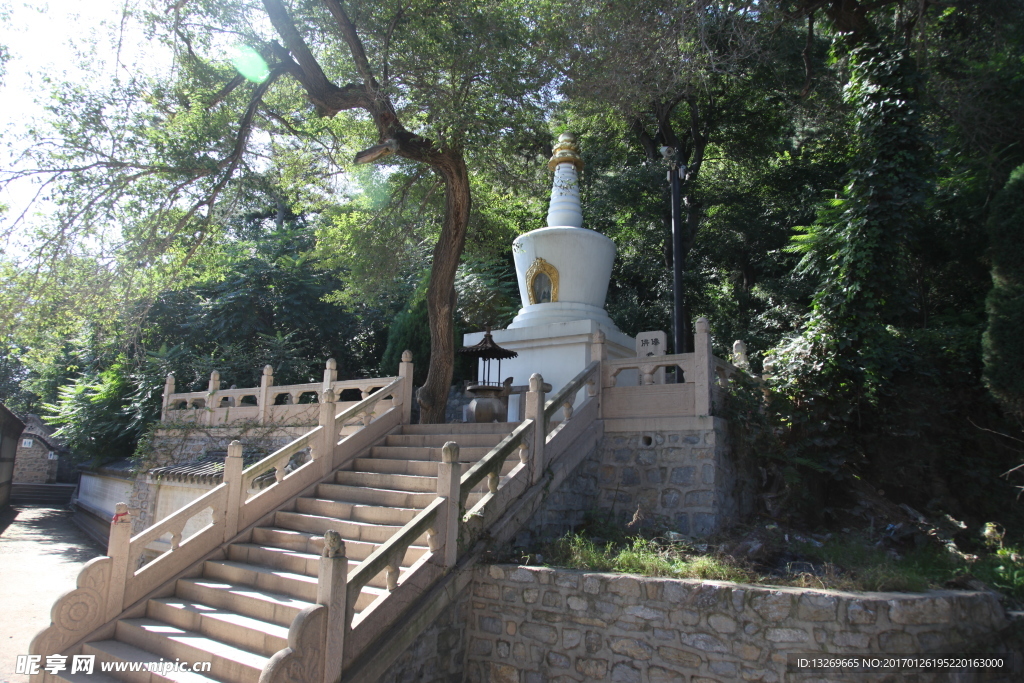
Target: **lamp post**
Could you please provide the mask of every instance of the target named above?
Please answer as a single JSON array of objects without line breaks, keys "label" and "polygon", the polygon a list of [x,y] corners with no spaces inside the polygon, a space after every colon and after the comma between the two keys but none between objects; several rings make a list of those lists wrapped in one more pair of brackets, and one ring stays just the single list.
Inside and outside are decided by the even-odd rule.
[{"label": "lamp post", "polygon": [[671,195],[672,243],[673,265],[673,340],[675,354],[689,352],[689,322],[685,313],[683,297],[684,252],[683,223],[681,212],[681,181],[686,171],[686,165],[679,163],[677,149],[663,145],[660,150],[668,166],[667,178],[670,186]]}]

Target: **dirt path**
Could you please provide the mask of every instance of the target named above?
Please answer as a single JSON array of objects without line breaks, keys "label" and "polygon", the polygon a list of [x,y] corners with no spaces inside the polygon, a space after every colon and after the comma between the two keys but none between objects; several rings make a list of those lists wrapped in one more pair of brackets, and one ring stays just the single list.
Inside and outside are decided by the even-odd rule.
[{"label": "dirt path", "polygon": [[80,568],[87,561],[105,552],[71,522],[71,513],[65,509],[39,506],[21,506],[0,511],[0,683],[27,683],[28,676],[15,674],[16,656],[27,653],[30,642],[37,632],[49,625],[49,609],[59,595],[74,588]]}]

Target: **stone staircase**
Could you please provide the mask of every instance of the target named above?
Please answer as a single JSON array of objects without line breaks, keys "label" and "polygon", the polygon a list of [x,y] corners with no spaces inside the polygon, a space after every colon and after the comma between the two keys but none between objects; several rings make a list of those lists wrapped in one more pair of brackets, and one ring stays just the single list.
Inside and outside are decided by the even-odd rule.
[{"label": "stone staircase", "polygon": [[[234,683],[257,683],[271,656],[287,647],[289,628],[301,611],[316,604],[320,563],[325,531],[336,530],[345,542],[345,555],[357,564],[367,558],[437,497],[438,466],[444,442],[458,441],[463,473],[513,431],[515,423],[400,425],[369,451],[368,457],[355,458],[307,492],[281,507],[195,568],[194,575],[178,578],[164,596],[151,597],[132,614],[115,622],[111,638],[85,643],[81,654],[96,655],[96,674],[63,674],[63,681],[219,681]],[[214,675],[189,672],[115,672],[100,674],[100,662],[130,664],[162,661],[211,662]],[[362,588],[351,610],[357,615],[388,590],[384,570]],[[407,548],[400,564],[400,578],[429,550],[425,533]],[[471,508],[488,490],[483,482],[467,496],[466,507]],[[518,464],[512,457],[501,467],[503,477]]]}]

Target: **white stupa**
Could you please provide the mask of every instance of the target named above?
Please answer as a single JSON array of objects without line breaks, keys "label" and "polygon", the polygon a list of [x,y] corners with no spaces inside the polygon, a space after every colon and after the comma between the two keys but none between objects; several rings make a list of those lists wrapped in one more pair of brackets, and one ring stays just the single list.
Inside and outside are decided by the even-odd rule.
[{"label": "white stupa", "polygon": [[[561,134],[548,167],[555,172],[546,227],[523,234],[512,243],[522,308],[507,329],[492,331],[493,340],[503,347],[518,352],[520,357],[503,362],[502,375],[513,377],[513,385],[526,385],[532,372],[540,372],[554,390],[561,388],[590,362],[590,342],[597,329],[604,331],[609,358],[636,357],[635,341],[616,328],[604,309],[616,248],[611,239],[583,226],[577,173],[584,167],[573,134]],[[480,342],[483,332],[464,335],[464,345],[469,346]],[[510,418],[519,415],[513,400],[509,407]]]}]

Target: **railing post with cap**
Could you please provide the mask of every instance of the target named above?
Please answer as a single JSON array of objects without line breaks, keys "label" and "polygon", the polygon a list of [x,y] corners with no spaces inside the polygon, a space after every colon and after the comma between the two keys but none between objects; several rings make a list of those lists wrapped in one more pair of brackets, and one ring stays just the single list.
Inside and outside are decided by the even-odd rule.
[{"label": "railing post with cap", "polygon": [[221,383],[219,371],[213,370],[210,375],[208,387],[208,392],[206,402],[206,424],[214,425],[214,415],[213,410],[217,407],[216,403],[217,401],[216,394],[219,392]]},{"label": "railing post with cap", "polygon": [[413,397],[413,369],[412,354],[410,350],[405,350],[402,355],[399,371],[399,376],[404,379],[399,389],[400,395],[402,415],[402,424],[409,424],[411,420],[411,413]]},{"label": "railing post with cap", "polygon": [[130,567],[130,542],[132,531],[132,517],[126,503],[116,503],[115,514],[111,521],[108,543],[107,554],[112,559],[111,570],[107,595],[106,620],[110,620],[117,616],[122,610],[128,577],[134,573],[134,568]]},{"label": "railing post with cap", "polygon": [[268,364],[263,369],[258,400],[258,423],[262,425],[266,424],[270,411],[270,388],[274,385],[273,371],[273,367]]},{"label": "railing post with cap", "polygon": [[336,418],[337,410],[334,390],[328,387],[321,393],[320,398],[319,424],[322,428],[320,442],[313,447],[313,458],[322,462],[321,472],[326,475],[333,467],[334,448],[337,442]]},{"label": "railing post with cap", "polygon": [[449,568],[454,566],[458,558],[458,526],[460,515],[460,496],[461,466],[459,460],[459,446],[455,441],[448,441],[442,448],[442,457],[438,467],[437,496],[446,498],[447,502],[437,523],[438,527],[436,533],[441,534],[441,547],[443,554],[443,567]]},{"label": "railing post with cap", "polygon": [[334,683],[341,679],[346,631],[350,628],[347,622],[347,585],[348,563],[345,551],[345,544],[339,533],[334,530],[327,530],[324,535],[324,544],[320,561],[317,592],[317,603],[328,608],[326,635],[323,652],[324,660],[324,683]]},{"label": "railing post with cap", "polygon": [[713,382],[714,374],[714,359],[712,354],[709,321],[704,316],[696,320],[694,344],[694,374],[695,390],[694,407],[696,416],[707,416],[711,414]]},{"label": "railing post with cap", "polygon": [[175,392],[175,378],[173,373],[167,375],[165,382],[162,407],[161,418],[162,422],[168,420],[168,410],[170,409],[171,401],[171,397]]},{"label": "railing post with cap", "polygon": [[244,501],[244,493],[241,489],[243,465],[242,444],[239,440],[233,440],[228,447],[223,470],[223,481],[227,486],[224,539],[226,543],[238,533],[238,523],[241,505]]},{"label": "railing post with cap", "polygon": [[547,427],[544,412],[545,397],[543,377],[539,373],[535,373],[530,377],[529,384],[530,388],[526,396],[526,408],[525,415],[526,419],[531,419],[535,422],[532,447],[533,455],[533,467],[531,482],[535,484],[539,482],[545,468],[544,451]]}]

